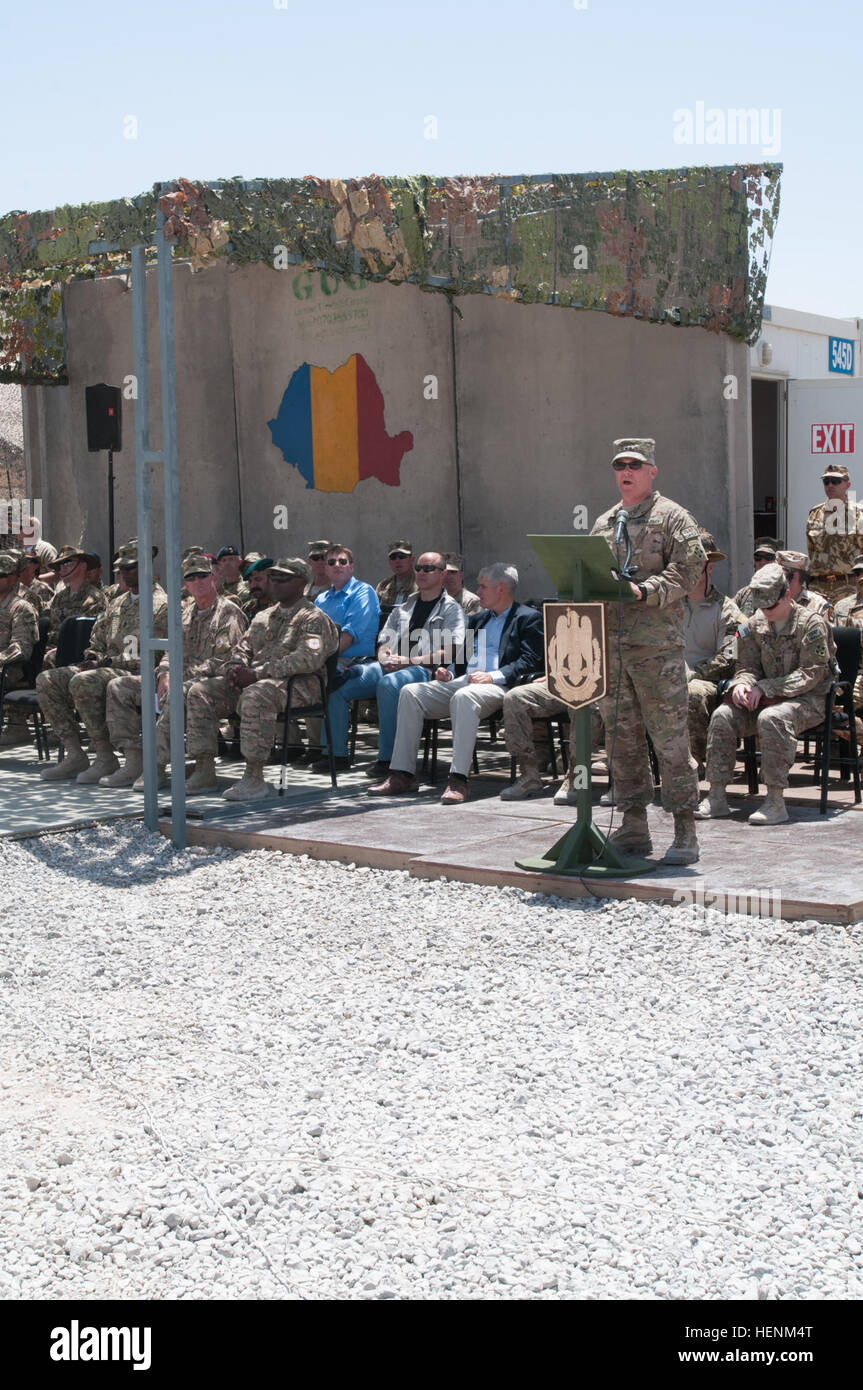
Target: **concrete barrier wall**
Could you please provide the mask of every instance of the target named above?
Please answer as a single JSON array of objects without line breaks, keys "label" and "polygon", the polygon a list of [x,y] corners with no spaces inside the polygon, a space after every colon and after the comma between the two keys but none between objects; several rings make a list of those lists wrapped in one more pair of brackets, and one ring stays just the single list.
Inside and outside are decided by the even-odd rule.
[{"label": "concrete barrier wall", "polygon": [[[590,523],[618,498],[610,465],[612,438],[632,432],[657,438],[658,488],[687,506],[711,529],[731,560],[716,576],[728,588],[747,577],[752,542],[747,348],[723,336],[546,306],[511,305],[477,294],[457,301],[408,286],[343,282],[294,267],[278,273],[263,265],[235,268],[222,263],[197,275],[184,265],[175,269],[176,350],[183,544],[235,544],[275,555],[305,553],[306,540],[323,534],[353,545],[359,576],[375,582],[388,573],[385,549],[392,538],[405,535],[419,548],[464,548],[469,576],[493,559],[511,560],[521,569],[523,596],[547,596],[551,587],[524,536],[531,531],[572,534],[574,506],[586,506]],[[57,545],[80,538],[95,550],[107,550],[106,455],[87,453],[83,387],[101,380],[120,385],[132,372],[131,295],[123,277],[72,283],[67,290],[70,385],[25,388],[25,434],[33,495],[42,498],[45,536]],[[398,487],[368,476],[349,491],[320,490],[284,459],[269,430],[293,374],[306,363],[333,372],[361,353],[383,394],[385,430],[391,438],[409,430],[414,444],[401,458]],[[116,542],[135,533],[134,401],[124,401],[124,448],[116,460]],[[155,273],[148,275],[152,448],[161,444]],[[164,525],[161,470],[153,469],[153,534],[159,542]],[[738,400],[724,399],[723,380],[731,372],[738,378]]]}]

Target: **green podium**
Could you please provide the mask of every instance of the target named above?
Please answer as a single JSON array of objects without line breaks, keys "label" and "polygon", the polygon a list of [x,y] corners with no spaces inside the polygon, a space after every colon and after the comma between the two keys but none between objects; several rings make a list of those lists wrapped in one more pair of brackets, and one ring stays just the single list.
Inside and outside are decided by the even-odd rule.
[{"label": "green podium", "polygon": [[[516,865],[522,869],[579,877],[616,878],[641,875],[655,870],[657,865],[652,861],[622,853],[609,844],[604,833],[594,824],[592,815],[591,762],[591,701],[571,712],[579,763],[586,770],[585,785],[576,785],[576,823],[542,856],[516,860]],[[618,582],[611,573],[617,562],[606,540],[599,536],[530,536],[529,540],[553,582],[560,600],[566,602],[635,602],[627,581]]]}]

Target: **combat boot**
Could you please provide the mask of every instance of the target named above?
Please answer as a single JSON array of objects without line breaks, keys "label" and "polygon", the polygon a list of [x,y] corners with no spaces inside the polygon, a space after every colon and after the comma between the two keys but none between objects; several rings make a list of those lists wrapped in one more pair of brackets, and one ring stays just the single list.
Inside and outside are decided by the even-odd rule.
[{"label": "combat boot", "polygon": [[698,861],[700,854],[696,832],[694,811],[674,812],[675,835],[672,846],[668,848],[664,856],[664,863],[679,865],[689,864]]},{"label": "combat boot", "polygon": [[187,794],[196,794],[209,791],[216,791],[219,787],[215,765],[215,755],[211,754],[197,756],[194,768],[187,778],[185,785]]},{"label": "combat boot", "polygon": [[789,816],[784,801],[784,787],[768,786],[766,799],[760,808],[751,814],[748,819],[750,824],[761,825],[772,825],[785,823],[789,821]]},{"label": "combat boot", "polygon": [[89,767],[89,759],[82,749],[79,739],[75,736],[68,738],[64,741],[64,755],[62,761],[44,768],[40,774],[40,780],[51,781],[71,780]]},{"label": "combat boot", "polygon": [[[170,785],[170,780],[167,774],[167,764],[161,763],[157,761],[157,791],[166,788]],[[133,785],[133,790],[137,792],[143,792],[145,788],[143,772],[142,770]]]},{"label": "combat boot", "polygon": [[724,786],[711,786],[706,797],[702,799],[695,814],[700,819],[713,819],[730,817],[731,812]]},{"label": "combat boot", "polygon": [[223,794],[223,799],[231,801],[253,801],[265,799],[271,795],[272,789],[264,778],[263,773],[265,765],[263,761],[252,761],[247,759],[244,774],[241,780],[230,787]]},{"label": "combat boot", "polygon": [[515,782],[503,789],[500,795],[500,800],[513,801],[524,800],[541,795],[544,789],[544,785],[539,772],[539,764],[535,760],[523,760],[521,764],[521,774]]},{"label": "combat boot", "polygon": [[124,749],[125,761],[123,767],[115,769],[112,773],[98,778],[100,785],[117,788],[133,787],[135,782],[142,772],[143,762],[142,749]]},{"label": "combat boot", "polygon": [[648,824],[646,807],[632,807],[624,810],[622,825],[608,838],[608,843],[619,850],[636,854],[649,854],[652,850],[652,842]]}]

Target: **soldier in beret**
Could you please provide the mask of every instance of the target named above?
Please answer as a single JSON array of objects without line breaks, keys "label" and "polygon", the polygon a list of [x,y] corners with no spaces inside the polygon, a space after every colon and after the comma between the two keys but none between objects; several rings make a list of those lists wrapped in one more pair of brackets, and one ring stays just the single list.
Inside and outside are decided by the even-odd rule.
[{"label": "soldier in beret", "polygon": [[395,540],[388,546],[388,556],[390,568],[392,572],[390,577],[380,582],[376,587],[375,591],[381,606],[394,606],[417,592],[413,567],[414,561],[411,541]]},{"label": "soldier in beret", "polygon": [[271,558],[253,552],[243,576],[250,590],[250,596],[241,607],[249,621],[260,612],[272,606],[274,600],[270,594],[267,579],[267,572],[276,561]]},{"label": "soldier in beret", "polygon": [[240,607],[250,596],[248,586],[241,577],[241,570],[243,566],[243,559],[236,547],[229,545],[221,548],[216,554],[214,568],[218,581],[220,594],[232,599]]},{"label": "soldier in beret", "polygon": [[725,789],[732,776],[739,736],[760,736],[762,776],[767,788],[767,799],[748,819],[754,825],[784,824],[789,818],[783,799],[800,734],[823,719],[825,696],[832,678],[827,625],[820,615],[797,605],[791,598],[787,578],[780,564],[769,564],[752,577],[751,586],[757,597],[758,609],[739,629],[737,662],[729,694],[713,714],[709,725],[706,774],[711,789],[697,811],[700,818],[717,818],[731,815]]},{"label": "soldier in beret", "polygon": [[[264,778],[264,769],[275,741],[278,717],[285,709],[287,676],[319,672],[339,646],[338,628],[303,594],[311,578],[311,569],[302,558],[279,559],[268,571],[268,582],[276,604],[255,616],[240,643],[238,659],[225,676],[212,677],[194,682],[187,693],[187,744],[189,755],[195,757],[195,770],[186,787],[191,792],[218,789],[215,766],[219,720],[238,710],[241,716],[239,744],[246,764],[243,778],[224,793],[225,800],[252,801],[267,797],[271,791]],[[317,680],[298,680],[292,694],[297,705],[317,702],[320,693]]]},{"label": "soldier in beret", "polygon": [[[0,551],[0,665],[7,663],[6,672],[6,685],[9,690],[20,688],[24,682],[24,662],[29,660],[38,637],[38,621],[35,609],[19,591],[20,562],[23,557],[20,552]],[[25,719],[15,710],[0,737],[0,747],[13,746],[30,741]]]},{"label": "soldier in beret", "polygon": [[[600,704],[617,803],[623,812],[623,824],[609,839],[621,850],[646,855],[652,848],[646,809],[653,799],[653,779],[649,765],[645,731],[650,735],[660,767],[663,807],[674,815],[675,839],[665,856],[666,863],[687,864],[699,859],[694,814],[698,804],[698,783],[687,732],[688,698],[684,645],[683,598],[699,583],[707,558],[699,537],[699,527],[688,511],[655,491],[655,441],[645,438],[615,440],[612,464],[622,500],[597,519],[591,534],[604,536],[613,550],[618,512],[626,509],[634,579],[622,581],[637,602],[606,605],[609,636],[608,695]],[[619,547],[619,566],[624,564],[625,547]]]},{"label": "soldier in beret", "polygon": [[851,568],[854,556],[861,548],[863,533],[863,504],[848,499],[850,476],[846,466],[830,462],[822,471],[822,480],[827,500],[812,508],[807,518],[806,535],[810,566],[810,577],[816,588],[832,605],[840,598],[853,594],[854,586]]}]

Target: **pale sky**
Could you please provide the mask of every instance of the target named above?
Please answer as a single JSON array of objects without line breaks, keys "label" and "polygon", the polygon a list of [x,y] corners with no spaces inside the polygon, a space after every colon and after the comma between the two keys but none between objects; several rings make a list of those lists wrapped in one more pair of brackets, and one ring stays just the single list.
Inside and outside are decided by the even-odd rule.
[{"label": "pale sky", "polygon": [[[7,4],[0,28],[0,78],[5,110],[0,186],[0,213],[133,195],[171,178],[403,175],[530,174],[652,169],[773,159],[783,162],[782,203],[767,287],[768,302],[817,313],[862,317],[860,131],[861,7],[849,0],[726,0],[720,5],[691,0],[499,0],[350,4],[342,0],[162,0],[113,9],[101,0],[43,0],[37,7]],[[740,144],[728,113],[743,108],[756,113]],[[692,143],[679,143],[688,123],[691,112]]]}]

